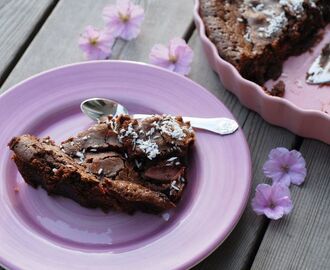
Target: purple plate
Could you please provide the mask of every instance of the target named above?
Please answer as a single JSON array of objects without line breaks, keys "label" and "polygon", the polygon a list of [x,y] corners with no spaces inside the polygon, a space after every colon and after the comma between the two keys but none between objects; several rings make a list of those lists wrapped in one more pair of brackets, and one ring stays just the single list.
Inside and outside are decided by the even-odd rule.
[{"label": "purple plate", "polygon": [[80,112],[79,105],[82,100],[92,97],[104,97],[114,99],[125,105],[133,113],[162,113],[206,117],[233,117],[223,104],[207,91],[192,81],[184,77],[162,69],[139,63],[115,61],[99,61],[75,64],[51,70],[33,77],[15,86],[0,97],[0,147],[1,151],[0,160],[0,264],[11,269],[99,269],[186,269],[196,264],[215,249],[230,233],[238,221],[246,205],[251,183],[251,166],[249,150],[242,131],[224,137],[206,132],[198,131],[188,176],[189,184],[177,209],[162,216],[156,216],[140,213],[130,216],[125,214],[112,212],[106,214],[99,210],[85,209],[69,199],[48,196],[44,190],[32,188],[24,183],[13,162],[7,144],[13,136],[28,133],[43,136],[49,135],[58,142],[92,125],[91,121]]}]

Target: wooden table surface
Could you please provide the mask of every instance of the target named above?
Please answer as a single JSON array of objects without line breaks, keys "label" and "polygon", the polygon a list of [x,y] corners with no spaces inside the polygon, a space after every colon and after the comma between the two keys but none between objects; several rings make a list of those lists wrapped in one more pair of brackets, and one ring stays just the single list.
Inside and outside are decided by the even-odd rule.
[{"label": "wooden table surface", "polygon": [[[130,42],[116,41],[114,46],[112,59],[121,59],[148,62],[148,55],[153,44],[158,43],[166,43],[170,39],[177,36],[184,38],[194,50],[195,55],[190,78],[203,86],[219,98],[232,112],[243,129],[250,147],[253,163],[253,191],[257,184],[265,181],[262,171],[262,166],[272,148],[281,146],[301,151],[307,162],[308,176],[303,186],[291,188],[295,208],[290,215],[279,221],[270,221],[263,217],[254,215],[249,203],[239,223],[224,243],[212,254],[193,269],[326,269],[330,268],[330,147],[324,143],[299,137],[286,130],[268,124],[257,114],[243,107],[235,97],[224,89],[216,74],[209,67],[193,22],[193,0],[141,0],[137,2],[144,7],[146,15],[141,34],[137,39]],[[114,2],[114,0],[0,0],[0,93],[29,76],[48,69],[70,63],[83,61],[83,56],[77,45],[78,37],[86,25],[103,26],[101,13],[104,6]]]}]

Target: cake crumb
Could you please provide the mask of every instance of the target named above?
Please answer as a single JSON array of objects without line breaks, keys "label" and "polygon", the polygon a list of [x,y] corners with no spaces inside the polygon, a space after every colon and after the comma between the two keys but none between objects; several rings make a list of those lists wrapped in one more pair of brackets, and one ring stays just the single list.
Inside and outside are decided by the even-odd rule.
[{"label": "cake crumb", "polygon": [[269,90],[265,87],[266,92],[270,95],[279,97],[283,97],[285,92],[285,83],[281,80],[279,81],[275,84],[273,86],[271,89],[272,90]]},{"label": "cake crumb", "polygon": [[14,192],[17,193],[19,192],[19,190],[18,186],[15,186],[14,188]]},{"label": "cake crumb", "polygon": [[327,83],[321,83],[317,86],[319,87],[317,88],[328,87],[330,86],[330,82],[325,82]]}]

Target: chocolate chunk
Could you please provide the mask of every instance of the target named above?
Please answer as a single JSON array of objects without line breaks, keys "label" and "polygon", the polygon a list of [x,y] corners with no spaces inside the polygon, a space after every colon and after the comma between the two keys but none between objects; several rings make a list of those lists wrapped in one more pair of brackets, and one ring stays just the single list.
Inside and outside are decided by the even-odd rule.
[{"label": "chocolate chunk", "polygon": [[330,60],[330,43],[329,43],[327,44],[326,44],[322,50],[321,54],[320,65],[321,68],[324,68]]},{"label": "chocolate chunk", "polygon": [[184,175],[185,168],[181,166],[160,166],[156,165],[156,166],[149,167],[144,173],[144,176],[154,181],[161,182],[166,182],[175,180]]}]

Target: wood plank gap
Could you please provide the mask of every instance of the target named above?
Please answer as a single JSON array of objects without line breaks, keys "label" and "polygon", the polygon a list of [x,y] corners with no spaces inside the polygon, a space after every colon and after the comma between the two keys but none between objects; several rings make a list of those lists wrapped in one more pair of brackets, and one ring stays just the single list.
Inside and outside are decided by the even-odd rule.
[{"label": "wood plank gap", "polygon": [[251,249],[252,250],[248,259],[245,266],[243,266],[243,269],[250,270],[253,264],[254,260],[257,255],[257,254],[262,242],[267,230],[270,223],[270,220],[265,217],[264,216],[264,221],[256,238],[257,239],[254,245]]},{"label": "wood plank gap", "polygon": [[251,111],[249,110],[246,116],[241,125],[242,130],[243,128],[245,125],[245,124],[247,121],[251,113]]},{"label": "wood plank gap", "polygon": [[188,42],[192,36],[196,28],[194,21],[192,20],[189,25],[183,36],[183,38],[188,44]]},{"label": "wood plank gap", "polygon": [[304,138],[299,136],[295,136],[295,139],[292,145],[291,149],[300,150],[301,147],[304,141]]},{"label": "wood plank gap", "polygon": [[118,39],[116,39],[114,43],[112,49],[113,47],[113,52],[110,58],[108,59],[113,60],[120,60],[120,57],[123,53],[128,42],[123,41]]},{"label": "wood plank gap", "polygon": [[37,23],[35,27],[22,45],[17,52],[10,63],[8,65],[0,76],[0,87],[1,87],[8,77],[30,44],[35,37],[38,33],[43,25],[54,9],[60,0],[54,0],[51,5],[47,8],[41,18]]}]

